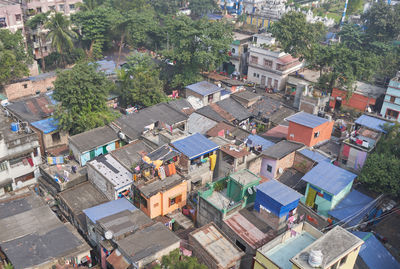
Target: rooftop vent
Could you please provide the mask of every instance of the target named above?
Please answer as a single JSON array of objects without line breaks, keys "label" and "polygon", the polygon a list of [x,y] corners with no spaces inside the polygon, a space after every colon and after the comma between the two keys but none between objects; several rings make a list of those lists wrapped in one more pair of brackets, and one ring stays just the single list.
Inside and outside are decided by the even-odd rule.
[{"label": "rooftop vent", "polygon": [[323,255],[321,251],[319,250],[311,250],[309,255],[308,262],[310,266],[314,268],[319,267],[322,265]]}]

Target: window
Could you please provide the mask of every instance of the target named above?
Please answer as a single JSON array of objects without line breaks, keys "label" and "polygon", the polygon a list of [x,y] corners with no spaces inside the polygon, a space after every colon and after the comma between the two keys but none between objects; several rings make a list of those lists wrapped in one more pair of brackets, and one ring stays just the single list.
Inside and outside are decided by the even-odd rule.
[{"label": "window", "polygon": [[267,170],[268,172],[272,172],[272,166],[271,165],[267,165]]},{"label": "window", "polygon": [[64,4],[60,4],[59,7],[59,11],[64,11]]},{"label": "window", "polygon": [[320,133],[320,131],[314,133],[314,138],[315,138],[319,137]]},{"label": "window", "polygon": [[250,62],[250,63],[254,64],[258,64],[258,57],[252,56],[251,55]]},{"label": "window", "polygon": [[61,140],[60,135],[60,133],[58,132],[52,134],[52,139],[53,143],[58,142]]},{"label": "window", "polygon": [[142,196],[140,196],[140,204],[145,208],[147,208],[147,200]]},{"label": "window", "polygon": [[269,60],[265,59],[264,60],[264,66],[272,68],[272,66],[273,62]]},{"label": "window", "polygon": [[294,138],[294,134],[290,134],[290,138]]},{"label": "window", "polygon": [[337,269],[338,267],[338,263],[336,263],[329,268],[331,269]]},{"label": "window", "polygon": [[7,165],[6,161],[4,161],[0,163],[0,171],[3,171],[7,169]]},{"label": "window", "polygon": [[0,26],[1,28],[6,27],[7,27],[6,18],[4,17],[0,17]]},{"label": "window", "polygon": [[254,72],[253,77],[256,77],[258,75],[255,73]]},{"label": "window", "polygon": [[69,7],[70,10],[75,10],[75,5],[74,4],[70,4]]},{"label": "window", "polygon": [[23,84],[23,86],[26,90],[27,87],[27,84]]},{"label": "window", "polygon": [[236,242],[235,242],[238,247],[243,251],[245,252],[246,250],[245,244],[244,246],[241,242],[240,243],[237,239]]},{"label": "window", "polygon": [[159,206],[159,203],[155,203],[153,207],[155,208]]},{"label": "window", "polygon": [[34,93],[37,95],[40,94],[40,90],[38,90]]},{"label": "window", "polygon": [[37,7],[36,9],[37,13],[41,13],[42,11],[41,7]]},{"label": "window", "polygon": [[345,264],[347,260],[347,256],[343,257],[340,261],[339,265],[341,266]]},{"label": "window", "polygon": [[280,64],[277,64],[276,67],[276,69],[280,71],[284,71],[284,65]]},{"label": "window", "polygon": [[399,115],[399,112],[394,110],[388,109],[387,108],[386,115],[387,116],[391,118],[397,119]]},{"label": "window", "polygon": [[15,17],[16,21],[21,21],[21,14],[16,14]]},{"label": "window", "polygon": [[235,52],[235,48],[232,48],[231,52],[234,54]]},{"label": "window", "polygon": [[46,45],[44,48],[44,50],[47,52],[48,49]]},{"label": "window", "polygon": [[261,75],[257,74],[257,78],[261,77],[259,76]]},{"label": "window", "polygon": [[40,149],[39,147],[35,149],[34,152],[34,157],[37,157],[39,155]]},{"label": "window", "polygon": [[342,164],[346,165],[348,160],[346,159],[342,159]]},{"label": "window", "polygon": [[177,203],[180,203],[182,200],[182,195],[179,195],[172,198],[169,198],[169,206],[171,206]]},{"label": "window", "polygon": [[208,95],[208,103],[212,103],[213,101],[213,94],[209,94],[211,95]]},{"label": "window", "polygon": [[395,102],[396,97],[394,96],[390,96],[390,102],[393,103]]},{"label": "window", "polygon": [[49,6],[49,8],[50,10],[55,11],[55,6],[53,5],[51,6]]},{"label": "window", "polygon": [[238,159],[238,164],[240,165],[244,163],[245,157],[242,157]]}]

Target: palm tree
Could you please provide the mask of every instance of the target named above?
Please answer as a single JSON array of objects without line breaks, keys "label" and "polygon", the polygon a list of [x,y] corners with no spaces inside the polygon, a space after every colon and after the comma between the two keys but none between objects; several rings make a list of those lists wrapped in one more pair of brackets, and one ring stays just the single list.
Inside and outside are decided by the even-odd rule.
[{"label": "palm tree", "polygon": [[63,54],[72,50],[73,46],[73,39],[77,37],[77,34],[71,30],[71,21],[65,16],[61,13],[55,13],[49,20],[45,25],[45,26],[49,31],[47,35],[47,39],[51,41],[52,48],[58,52],[61,55],[64,66],[66,65],[65,59]]}]

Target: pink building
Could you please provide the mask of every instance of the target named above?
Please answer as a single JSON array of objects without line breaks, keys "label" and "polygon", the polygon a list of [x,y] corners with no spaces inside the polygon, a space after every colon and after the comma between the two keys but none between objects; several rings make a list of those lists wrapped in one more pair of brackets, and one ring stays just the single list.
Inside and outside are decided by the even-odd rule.
[{"label": "pink building", "polygon": [[17,0],[0,0],[0,29],[7,29],[14,33],[18,30],[23,30],[24,26],[23,21],[23,12],[21,6],[18,2]]}]

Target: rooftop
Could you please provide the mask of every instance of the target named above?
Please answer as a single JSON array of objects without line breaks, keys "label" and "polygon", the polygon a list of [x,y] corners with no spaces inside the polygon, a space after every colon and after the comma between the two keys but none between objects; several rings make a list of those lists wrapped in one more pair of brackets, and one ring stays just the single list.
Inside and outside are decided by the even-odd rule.
[{"label": "rooftop", "polygon": [[214,137],[219,136],[220,132],[223,131],[223,135],[220,136],[224,136],[227,131],[233,131],[235,128],[235,126],[229,124],[224,122],[219,122],[219,123],[207,131],[206,135],[210,137]]},{"label": "rooftop", "polygon": [[280,109],[282,105],[280,101],[267,97],[263,96],[247,110],[254,116],[260,118],[269,118],[271,115],[273,113]]},{"label": "rooftop", "polygon": [[171,144],[179,151],[185,155],[191,160],[201,156],[212,151],[216,150],[219,146],[213,142],[208,139],[204,136],[200,134],[197,133],[192,135],[176,141]]},{"label": "rooftop", "polygon": [[153,151],[153,148],[142,140],[138,140],[138,141],[133,142],[111,152],[111,155],[127,169],[131,169],[133,165],[138,165],[142,159],[142,157],[146,155],[150,152]]},{"label": "rooftop", "polygon": [[209,95],[223,90],[225,88],[219,87],[209,82],[205,81],[202,81],[200,82],[186,86],[186,88],[203,96],[207,96]]},{"label": "rooftop", "polygon": [[291,259],[293,263],[301,268],[312,268],[308,262],[308,255],[303,255],[308,253],[312,250],[320,250],[323,255],[322,268],[326,268],[330,266],[332,262],[337,260],[340,256],[349,251],[353,250],[363,244],[363,241],[356,236],[339,226],[335,226],[334,228],[325,234],[309,245],[299,253]]},{"label": "rooftop", "polygon": [[246,145],[250,147],[256,147],[261,146],[263,151],[275,145],[274,143],[260,136],[251,134],[247,138]]},{"label": "rooftop", "polygon": [[190,233],[190,234],[202,247],[205,251],[215,259],[216,263],[222,268],[226,268],[232,265],[233,262],[240,260],[244,253],[229,240],[225,236],[214,223],[210,223],[206,225]]},{"label": "rooftop", "polygon": [[220,150],[231,156],[232,156],[235,158],[241,158],[245,156],[250,155],[250,153],[247,149],[243,147],[240,147],[230,144],[226,145],[224,145],[220,147]]},{"label": "rooftop", "polygon": [[369,268],[400,268],[400,263],[396,260],[379,240],[373,234],[368,232],[352,231],[352,233],[364,241],[364,243],[360,249],[359,256]]},{"label": "rooftop", "polygon": [[239,183],[243,186],[246,186],[255,182],[259,182],[261,178],[254,174],[248,170],[246,169],[244,169],[237,172],[230,174],[229,177]]},{"label": "rooftop", "polygon": [[295,190],[301,193],[304,193],[306,188],[307,183],[301,179],[304,175],[304,173],[300,172],[293,168],[287,168],[289,169],[285,169],[281,176],[278,179],[278,181]]},{"label": "rooftop", "polygon": [[162,180],[157,180],[145,185],[139,187],[141,193],[145,196],[149,198],[154,195],[160,192],[168,190],[175,186],[176,186],[183,182],[184,179],[179,175],[175,174],[166,178]]},{"label": "rooftop", "polygon": [[188,115],[190,115],[194,110],[191,104],[184,98],[179,98],[181,99],[177,99],[170,101],[168,101],[168,105],[169,105],[173,108],[184,113]]},{"label": "rooftop", "polygon": [[31,123],[32,126],[38,129],[44,133],[45,134],[47,134],[55,131],[58,130],[58,120],[56,120],[52,117],[49,118],[34,122]]},{"label": "rooftop", "polygon": [[357,175],[350,172],[346,170],[332,164],[328,162],[320,162],[317,166],[313,167],[310,171],[303,176],[302,180],[303,180],[317,187],[334,195],[338,194],[355,179]]},{"label": "rooftop", "polygon": [[251,92],[252,91],[244,90],[246,91],[242,91],[234,93],[230,96],[233,98],[237,97],[238,98],[243,99],[249,102],[251,101],[255,101],[261,98],[261,96],[259,94]]},{"label": "rooftop", "polygon": [[265,133],[264,132],[264,136],[267,136],[280,138],[284,138],[286,139],[288,132],[288,126],[280,125],[277,126],[269,130]]},{"label": "rooftop", "polygon": [[283,206],[285,206],[300,199],[303,195],[282,183],[276,180],[269,180],[257,186],[257,193],[259,192],[263,193],[271,198]]},{"label": "rooftop", "polygon": [[176,235],[161,223],[157,222],[155,224],[129,236],[121,240],[117,241],[118,246],[121,252],[125,253],[130,257],[126,257],[132,262],[137,262],[147,257],[150,257],[163,250],[179,242],[180,240]]},{"label": "rooftop", "polygon": [[355,123],[366,127],[379,132],[386,133],[386,132],[383,127],[384,127],[385,124],[390,124],[390,123],[386,121],[375,117],[370,116],[363,114],[365,115],[361,115],[355,122]]},{"label": "rooftop", "polygon": [[[201,107],[201,108],[196,110],[195,112],[204,116],[217,122],[228,121],[233,120],[233,116],[219,108],[218,106],[214,104],[214,106],[209,105]],[[225,118],[229,115],[229,119]],[[223,114],[221,113],[225,113],[225,115]],[[219,110],[218,112],[216,111]]]},{"label": "rooftop", "polygon": [[119,199],[108,202],[83,210],[83,211],[90,220],[94,223],[98,220],[111,215],[121,212],[125,210],[128,210],[132,212],[138,209],[129,201],[125,198],[124,197]]},{"label": "rooftop", "polygon": [[377,98],[381,95],[385,94],[386,90],[385,88],[377,86],[371,84],[358,81],[356,81],[355,86],[356,86],[355,93],[357,93],[368,97]]},{"label": "rooftop", "polygon": [[13,199],[8,201],[2,200],[0,200],[0,220],[3,219],[29,211],[35,208],[42,207],[40,206],[46,205],[45,204],[42,199],[38,196],[37,195],[33,195],[33,193],[30,193],[30,194],[26,196],[19,199]]},{"label": "rooftop", "polygon": [[196,133],[205,134],[209,129],[214,127],[217,123],[218,122],[212,119],[211,119],[203,114],[194,112],[189,116],[188,123],[188,133]]},{"label": "rooftop", "polygon": [[304,156],[318,163],[323,161],[327,161],[330,162],[330,159],[324,155],[316,151],[305,148],[298,151],[298,152]]},{"label": "rooftop", "polygon": [[314,128],[317,127],[326,122],[328,122],[328,119],[316,116],[315,115],[304,112],[299,112],[295,114],[286,118],[287,121],[296,123],[310,128]]},{"label": "rooftop", "polygon": [[297,110],[282,105],[279,109],[270,114],[269,120],[273,123],[277,125],[288,125],[288,123],[285,119],[290,116],[296,113]]},{"label": "rooftop", "polygon": [[101,155],[97,157],[87,164],[97,170],[100,174],[110,182],[111,182],[116,190],[123,188],[128,185],[133,184],[133,177],[132,173],[118,162],[111,154]]},{"label": "rooftop", "polygon": [[320,145],[313,147],[325,153],[330,156],[331,156],[332,159],[336,159],[339,155],[341,146],[341,142],[340,141],[336,141],[331,138],[331,139],[327,141]]},{"label": "rooftop", "polygon": [[103,126],[69,137],[69,142],[71,143],[82,153],[89,151],[100,146],[102,146],[115,141],[118,141],[119,139],[117,132],[109,126]]},{"label": "rooftop", "polygon": [[238,102],[232,98],[227,98],[218,102],[217,101],[217,105],[232,115],[236,120],[241,121],[248,119],[251,115],[245,107],[244,107]]},{"label": "rooftop", "polygon": [[305,146],[303,144],[285,140],[283,140],[265,150],[263,150],[262,155],[278,160],[299,149]]},{"label": "rooftop", "polygon": [[320,73],[321,72],[308,69],[304,69],[304,70],[297,71],[291,74],[290,75],[290,76],[294,76],[300,78],[301,78],[307,81],[317,83],[320,76]]}]

